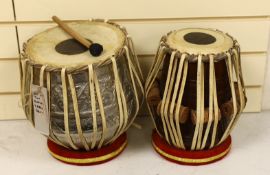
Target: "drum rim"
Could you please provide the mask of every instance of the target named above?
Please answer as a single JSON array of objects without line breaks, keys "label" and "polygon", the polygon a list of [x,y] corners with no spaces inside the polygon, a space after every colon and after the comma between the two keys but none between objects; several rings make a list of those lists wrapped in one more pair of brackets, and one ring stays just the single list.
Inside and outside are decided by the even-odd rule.
[{"label": "drum rim", "polygon": [[[118,49],[116,49],[115,53],[95,62],[88,64],[82,64],[71,66],[61,66],[54,64],[46,64],[46,69],[48,71],[59,71],[63,68],[66,68],[67,73],[68,72],[75,72],[87,69],[88,65],[99,66],[105,65],[111,63],[111,58],[114,57],[117,59],[123,55],[124,53],[124,46],[128,45],[128,41],[127,41],[129,36],[125,28],[125,27],[111,21],[110,21],[103,19],[92,19],[88,20],[80,20],[72,22],[73,23],[89,23],[93,22],[100,23],[106,23],[114,26],[120,30],[124,36],[123,41]],[[29,45],[32,39],[36,37],[40,34],[54,29],[58,27],[59,26],[55,26],[47,29],[41,32],[34,35],[25,42],[23,44],[23,49],[21,54],[20,55],[20,59],[26,61],[28,65],[29,64],[36,67],[42,67],[44,64],[37,62],[33,59],[31,57],[28,50]]]},{"label": "drum rim", "polygon": [[[215,61],[219,61],[225,58],[225,57],[228,53],[232,53],[232,50],[236,48],[240,53],[240,46],[236,39],[229,34],[217,29],[209,28],[181,28],[183,29],[174,30],[169,32],[161,38],[160,43],[160,47],[162,47],[164,48],[164,52],[169,53],[176,52],[176,56],[180,56],[179,57],[183,54],[186,54],[189,60],[189,62],[196,62],[199,55],[202,55],[202,60],[206,62],[209,61],[209,58],[211,54],[213,56]],[[202,52],[203,51],[197,52],[193,48],[191,51],[187,50],[181,50],[178,48],[172,47],[169,42],[168,44],[168,39],[173,33],[181,31],[188,31],[191,30],[200,32],[203,31],[208,31],[216,33],[225,37],[229,40],[231,40],[231,44],[230,47],[225,48],[216,52],[211,52],[213,51],[207,52],[208,51]],[[206,47],[209,45],[202,45]]]}]

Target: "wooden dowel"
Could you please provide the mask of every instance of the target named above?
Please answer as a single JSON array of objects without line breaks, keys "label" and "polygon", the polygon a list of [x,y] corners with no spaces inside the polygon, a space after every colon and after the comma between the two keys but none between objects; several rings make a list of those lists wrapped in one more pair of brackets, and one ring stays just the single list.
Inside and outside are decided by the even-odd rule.
[{"label": "wooden dowel", "polygon": [[150,105],[158,105],[158,104],[161,100],[160,94],[159,85],[158,81],[154,81],[150,90],[147,97],[147,101],[148,101]]},{"label": "wooden dowel", "polygon": [[[189,107],[186,107],[181,105],[180,107],[179,116],[176,116],[179,118],[179,122],[182,124],[186,123],[186,121],[187,121],[189,117],[190,111]],[[161,108],[161,105],[162,101],[160,101],[157,106],[156,111],[157,115],[160,116],[161,116],[161,110],[160,112]],[[175,116],[172,117],[176,118]]]},{"label": "wooden dowel", "polygon": [[55,22],[66,32],[75,39],[83,45],[88,48],[89,48],[92,43],[92,42],[87,40],[79,34],[72,29],[66,24],[60,20],[57,16],[53,16],[52,18],[54,22]]},{"label": "wooden dowel", "polygon": [[[197,115],[196,110],[191,110],[191,120],[194,125],[196,125],[197,117]],[[204,111],[204,120],[203,122],[204,124],[208,122],[209,118],[209,108],[205,108]],[[220,121],[221,117],[221,112],[219,108],[218,113],[218,121]],[[212,123],[214,120],[214,115],[213,118],[211,121]]]}]

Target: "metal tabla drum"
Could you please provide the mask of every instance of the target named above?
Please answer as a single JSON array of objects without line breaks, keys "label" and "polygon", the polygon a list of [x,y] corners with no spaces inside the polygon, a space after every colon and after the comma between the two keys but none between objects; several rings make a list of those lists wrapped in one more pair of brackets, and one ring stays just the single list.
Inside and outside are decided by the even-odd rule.
[{"label": "metal tabla drum", "polygon": [[118,155],[124,148],[127,142],[125,132],[129,127],[137,114],[143,98],[144,89],[142,83],[142,73],[134,50],[132,41],[123,27],[111,22],[100,20],[92,20],[68,23],[70,27],[87,39],[100,43],[103,47],[103,51],[101,55],[97,57],[90,55],[86,48],[73,39],[60,28],[56,27],[47,30],[32,37],[24,46],[24,51],[20,60],[22,101],[25,113],[28,119],[35,127],[40,128],[45,123],[40,123],[40,119],[35,115],[35,111],[34,86],[37,86],[39,89],[46,88],[47,98],[45,104],[48,110],[48,145],[50,153],[56,158],[67,163],[80,164],[94,164],[106,161]]},{"label": "metal tabla drum", "polygon": [[197,28],[189,28],[180,30],[173,31],[162,37],[154,62],[150,70],[145,86],[146,95],[148,106],[156,128],[152,136],[154,148],[159,154],[169,160],[182,164],[200,165],[216,161],[225,156],[230,151],[231,139],[230,134],[246,104],[246,100],[245,89],[242,74],[239,45],[235,39],[229,35],[217,30]]}]

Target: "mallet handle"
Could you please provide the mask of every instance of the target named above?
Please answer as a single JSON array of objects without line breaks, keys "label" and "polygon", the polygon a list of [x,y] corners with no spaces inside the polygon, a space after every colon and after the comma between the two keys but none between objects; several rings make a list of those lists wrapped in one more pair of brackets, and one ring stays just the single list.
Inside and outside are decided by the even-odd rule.
[{"label": "mallet handle", "polygon": [[54,22],[55,22],[67,33],[83,45],[88,48],[89,48],[92,43],[93,42],[91,42],[87,40],[79,34],[72,29],[66,24],[60,20],[57,16],[53,16],[52,18]]}]

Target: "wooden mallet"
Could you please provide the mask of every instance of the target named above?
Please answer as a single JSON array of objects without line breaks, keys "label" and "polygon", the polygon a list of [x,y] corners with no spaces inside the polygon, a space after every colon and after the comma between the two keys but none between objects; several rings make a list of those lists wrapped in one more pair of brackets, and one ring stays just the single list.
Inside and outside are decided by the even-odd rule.
[{"label": "wooden mallet", "polygon": [[66,24],[60,20],[57,16],[53,16],[52,18],[54,22],[56,22],[59,26],[60,27],[67,33],[83,45],[87,48],[88,48],[91,55],[95,56],[95,57],[100,55],[101,54],[103,50],[103,46],[98,43],[94,43],[90,40],[87,40],[78,33],[76,32],[72,29]]}]

